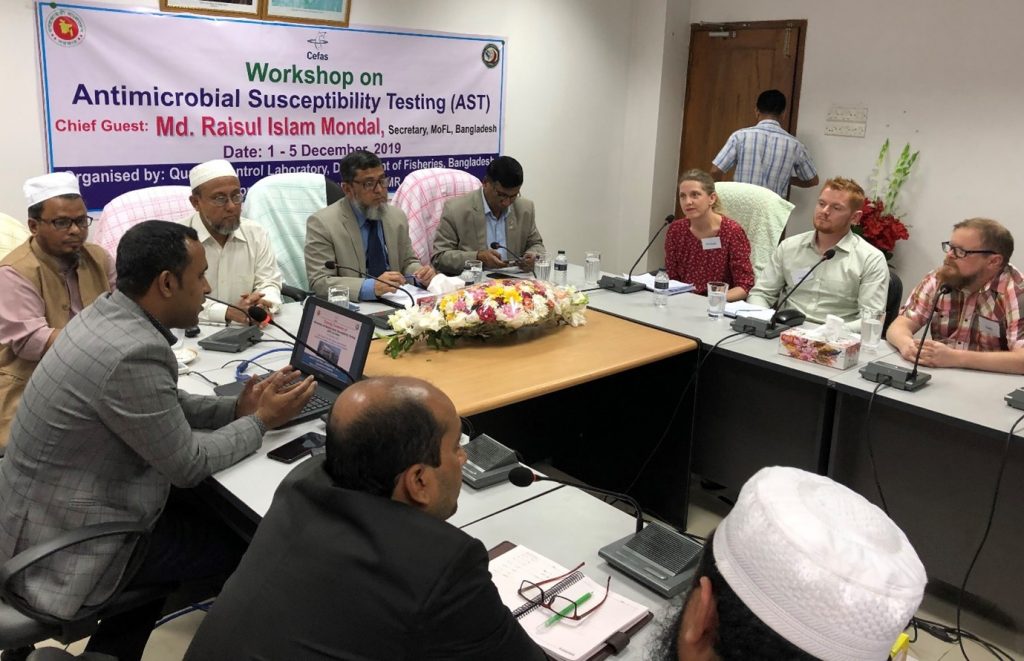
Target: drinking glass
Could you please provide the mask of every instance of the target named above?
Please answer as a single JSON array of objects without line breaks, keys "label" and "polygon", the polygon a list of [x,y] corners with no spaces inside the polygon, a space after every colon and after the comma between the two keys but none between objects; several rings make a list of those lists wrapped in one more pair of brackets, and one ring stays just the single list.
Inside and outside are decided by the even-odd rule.
[{"label": "drinking glass", "polygon": [[861,347],[872,352],[877,349],[880,344],[885,311],[871,308],[862,308],[860,316],[861,322],[860,335],[861,333]]},{"label": "drinking glass", "polygon": [[349,309],[350,297],[350,292],[349,287],[340,285],[328,287],[328,301],[345,309]]},{"label": "drinking glass", "polygon": [[721,318],[724,313],[727,292],[729,287],[727,283],[723,282],[709,282],[707,286],[708,312],[708,316],[717,319]]},{"label": "drinking glass", "polygon": [[598,251],[586,251],[585,256],[585,273],[584,278],[586,283],[596,283],[600,277],[601,271],[601,253]]},{"label": "drinking glass", "polygon": [[466,281],[468,285],[474,283],[478,284],[483,281],[483,263],[479,260],[466,260],[465,265],[465,270],[470,272],[473,276],[473,282]]},{"label": "drinking glass", "polygon": [[552,266],[547,255],[545,254],[537,254],[534,264],[534,274],[536,279],[542,281],[550,282]]}]

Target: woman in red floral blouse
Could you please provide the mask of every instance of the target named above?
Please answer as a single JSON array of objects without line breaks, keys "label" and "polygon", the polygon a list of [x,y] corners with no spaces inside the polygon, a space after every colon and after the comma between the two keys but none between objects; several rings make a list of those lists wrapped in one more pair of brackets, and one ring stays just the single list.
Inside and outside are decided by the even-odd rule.
[{"label": "woman in red floral blouse", "polygon": [[740,224],[718,212],[719,206],[714,180],[708,173],[696,169],[685,172],[680,179],[678,189],[680,203],[684,216],[672,223],[668,231],[665,244],[666,269],[672,279],[693,284],[696,294],[707,295],[707,282],[724,281],[730,285],[727,295],[727,301],[744,300],[755,282],[750,259],[750,244]]}]

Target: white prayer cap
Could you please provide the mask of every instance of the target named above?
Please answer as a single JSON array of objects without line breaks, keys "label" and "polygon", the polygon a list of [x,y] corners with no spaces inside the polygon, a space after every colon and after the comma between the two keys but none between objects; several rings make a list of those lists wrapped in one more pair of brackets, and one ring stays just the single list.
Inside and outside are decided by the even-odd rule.
[{"label": "white prayer cap", "polygon": [[770,628],[803,651],[827,661],[886,660],[893,644],[921,603],[926,580],[925,569],[904,533],[881,510],[851,490],[827,478],[790,467],[771,467],[760,470],[743,486],[735,506],[718,527],[713,540],[714,559],[721,574],[744,604]]},{"label": "white prayer cap", "polygon": [[46,200],[63,194],[81,194],[77,178],[74,173],[65,171],[51,173],[29,179],[24,183],[23,190],[29,207]]},{"label": "white prayer cap", "polygon": [[218,159],[205,162],[195,166],[190,172],[189,176],[190,186],[193,190],[204,183],[216,178],[223,177],[233,177],[237,178],[237,174],[232,164],[225,160]]}]

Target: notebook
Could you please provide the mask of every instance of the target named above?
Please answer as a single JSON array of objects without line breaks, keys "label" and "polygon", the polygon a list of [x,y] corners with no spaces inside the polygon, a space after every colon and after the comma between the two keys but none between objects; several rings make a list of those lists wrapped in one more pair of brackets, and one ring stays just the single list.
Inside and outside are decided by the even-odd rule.
[{"label": "notebook", "polygon": [[[692,291],[694,288],[693,284],[680,282],[675,280],[670,280],[668,288],[666,292],[669,296]],[[650,291],[655,291],[655,276],[648,273],[641,274],[632,276],[632,282],[642,284]],[[628,277],[625,273],[622,278]]]},{"label": "notebook", "polygon": [[[553,613],[545,608],[534,607],[517,593],[524,578],[535,582],[567,573],[569,569],[523,546],[513,545],[506,542],[492,550],[489,568],[503,603],[511,610],[526,632],[551,657],[565,661],[578,661],[605,657],[610,651],[610,644],[620,650],[633,634],[654,617],[646,607],[615,592],[615,577],[611,583],[607,600],[591,614],[577,622],[567,619],[560,620],[551,626],[543,626]],[[598,603],[605,593],[605,582],[593,580],[585,575],[587,566],[553,585],[545,585],[546,594],[556,593],[572,600],[577,600],[587,593],[591,593],[590,603]]]}]

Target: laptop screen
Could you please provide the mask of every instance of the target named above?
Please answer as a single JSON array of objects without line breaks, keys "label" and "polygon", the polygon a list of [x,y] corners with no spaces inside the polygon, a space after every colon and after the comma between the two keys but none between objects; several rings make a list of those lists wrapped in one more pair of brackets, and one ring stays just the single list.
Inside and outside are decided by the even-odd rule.
[{"label": "laptop screen", "polygon": [[[319,356],[298,344],[294,347],[291,359],[292,366],[305,374],[312,374],[316,379],[336,388],[340,389],[361,378],[373,336],[373,323],[368,317],[340,307],[318,298],[310,297],[306,301],[297,337],[318,352]],[[346,376],[339,366],[348,372],[352,378]]]}]

